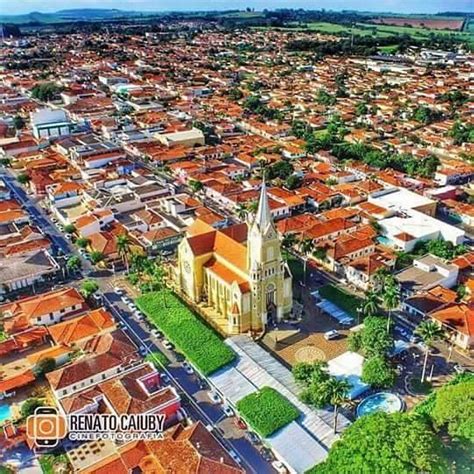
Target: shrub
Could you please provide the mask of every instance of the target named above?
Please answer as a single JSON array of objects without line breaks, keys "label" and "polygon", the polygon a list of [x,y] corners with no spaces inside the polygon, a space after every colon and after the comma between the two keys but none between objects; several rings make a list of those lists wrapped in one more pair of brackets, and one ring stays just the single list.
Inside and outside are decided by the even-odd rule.
[{"label": "shrub", "polygon": [[237,408],[241,416],[248,422],[251,427],[263,437],[267,437],[274,433],[299,417],[300,413],[289,401],[278,392],[272,388],[268,387],[263,387],[262,389],[246,396],[237,403]]},{"label": "shrub", "polygon": [[217,334],[202,321],[175,295],[167,292],[165,296],[161,291],[147,293],[137,298],[136,303],[140,309],[165,335],[186,357],[203,375],[209,375],[234,360],[235,356],[234,352],[219,338]]}]

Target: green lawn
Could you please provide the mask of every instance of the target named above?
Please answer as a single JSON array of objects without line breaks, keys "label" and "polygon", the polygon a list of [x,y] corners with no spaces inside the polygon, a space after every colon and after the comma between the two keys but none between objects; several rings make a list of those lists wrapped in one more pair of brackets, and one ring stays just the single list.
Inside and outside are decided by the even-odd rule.
[{"label": "green lawn", "polygon": [[136,304],[147,316],[183,354],[193,364],[205,375],[209,375],[234,360],[235,354],[219,337],[213,330],[209,327],[184,303],[176,295],[167,292],[164,299],[162,292],[150,292],[136,299]]},{"label": "green lawn", "polygon": [[334,285],[329,284],[324,286],[319,289],[320,297],[330,301],[344,311],[356,318],[358,318],[357,309],[361,304],[363,300],[355,295],[351,294],[340,288]]},{"label": "green lawn", "polygon": [[293,281],[303,281],[304,277],[304,268],[303,264],[301,260],[290,253],[286,251],[283,251],[283,257],[287,262],[293,277]]},{"label": "green lawn", "polygon": [[299,417],[301,413],[289,401],[278,392],[272,388],[268,387],[263,387],[262,389],[245,397],[237,403],[237,408],[241,416],[250,426],[254,430],[263,437],[267,437],[274,433]]},{"label": "green lawn", "polygon": [[56,454],[46,454],[39,456],[39,463],[41,467],[43,474],[54,474],[60,472],[69,472],[69,462],[67,457],[64,453],[60,454]]}]

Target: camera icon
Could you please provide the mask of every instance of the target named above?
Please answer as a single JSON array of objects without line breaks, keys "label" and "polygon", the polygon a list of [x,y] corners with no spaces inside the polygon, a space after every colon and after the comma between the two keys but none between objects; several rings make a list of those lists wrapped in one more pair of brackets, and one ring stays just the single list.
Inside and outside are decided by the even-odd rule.
[{"label": "camera icon", "polygon": [[58,413],[57,409],[52,407],[40,407],[35,410],[34,415],[29,416],[27,420],[27,435],[40,447],[54,447],[58,445],[59,441],[67,436],[67,425],[66,418]]}]

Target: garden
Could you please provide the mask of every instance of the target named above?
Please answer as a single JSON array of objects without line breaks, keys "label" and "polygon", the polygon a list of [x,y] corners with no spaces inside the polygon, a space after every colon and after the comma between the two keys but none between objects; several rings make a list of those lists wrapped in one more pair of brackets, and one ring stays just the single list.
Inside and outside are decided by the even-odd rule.
[{"label": "garden", "polygon": [[333,285],[326,285],[318,289],[320,297],[327,300],[331,302],[350,315],[356,318],[358,317],[357,308],[361,307],[362,299],[343,290]]},{"label": "garden", "polygon": [[274,433],[299,417],[300,413],[289,401],[278,392],[270,387],[264,387],[260,390],[248,395],[237,403],[237,408],[241,416],[251,427],[254,430],[263,437],[268,437]]},{"label": "garden", "polygon": [[136,299],[136,304],[140,309],[164,334],[203,375],[209,375],[234,360],[235,354],[219,337],[214,331],[210,328],[184,303],[175,295],[165,290],[144,294]]}]

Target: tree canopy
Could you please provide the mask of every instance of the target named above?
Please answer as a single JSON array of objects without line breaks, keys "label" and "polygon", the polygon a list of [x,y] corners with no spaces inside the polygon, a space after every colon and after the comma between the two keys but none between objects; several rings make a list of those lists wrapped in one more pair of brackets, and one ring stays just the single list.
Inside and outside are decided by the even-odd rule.
[{"label": "tree canopy", "polygon": [[376,473],[413,473],[438,471],[442,461],[440,444],[436,437],[429,429],[425,422],[419,417],[404,413],[388,414],[381,412],[360,417],[348,428],[343,433],[341,439],[334,444],[330,451],[327,460],[309,471],[314,474],[324,474]]}]

